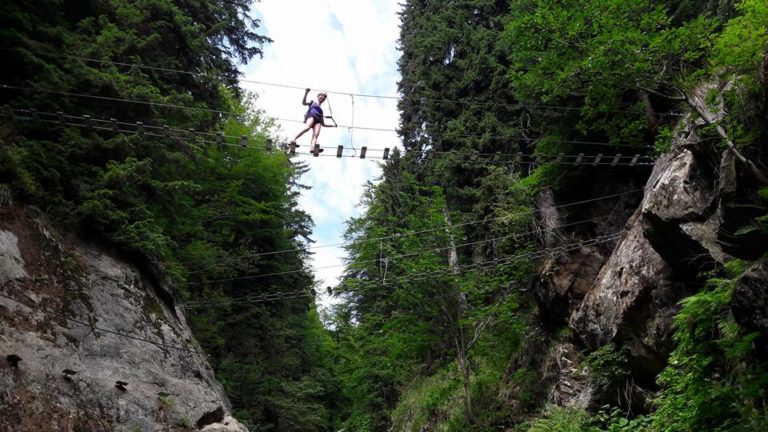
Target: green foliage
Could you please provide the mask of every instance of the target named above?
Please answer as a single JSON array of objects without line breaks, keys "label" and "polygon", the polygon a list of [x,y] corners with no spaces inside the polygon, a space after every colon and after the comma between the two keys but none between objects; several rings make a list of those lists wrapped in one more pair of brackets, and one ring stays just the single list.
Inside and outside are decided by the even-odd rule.
[{"label": "green foliage", "polygon": [[651,428],[650,419],[644,416],[628,419],[616,408],[604,407],[596,414],[592,414],[583,410],[553,406],[548,406],[542,417],[530,422],[522,424],[516,430],[520,432],[542,432],[546,431],[559,432],[650,432],[656,430]]},{"label": "green foliage", "polygon": [[370,414],[359,412],[355,412],[345,421],[344,426],[353,432],[369,432],[374,430],[371,425],[374,421],[370,416]]},{"label": "green foliage", "polygon": [[729,278],[736,279],[744,273],[753,265],[749,261],[734,259],[727,262],[723,265],[723,269],[725,276]]},{"label": "green foliage", "polygon": [[604,406],[594,417],[594,422],[600,426],[602,431],[611,432],[649,432],[653,431],[650,418],[642,415],[631,419],[626,418],[624,413],[620,412],[618,408],[614,407]]},{"label": "green foliage", "polygon": [[[211,336],[225,337],[211,342],[211,351],[224,354],[223,359],[218,361],[218,377],[232,400],[235,416],[249,423],[260,424],[263,430],[298,431],[323,431],[329,428],[333,420],[331,411],[336,395],[336,378],[331,372],[331,345],[315,312],[292,311],[290,306],[247,308],[233,306],[228,312],[239,316],[227,319],[222,315],[215,315],[222,327]],[[233,334],[234,326],[239,330]]]},{"label": "green foliage", "polygon": [[743,74],[754,85],[758,64],[763,61],[768,41],[768,5],[762,0],[743,0],[738,3],[737,8],[739,15],[728,21],[714,44],[711,61],[714,70],[725,69],[726,73]]},{"label": "green foliage", "polygon": [[748,155],[754,152],[749,147],[764,140],[764,120],[757,113],[762,111],[764,78],[765,54],[768,47],[768,6],[760,0],[744,0],[737,2],[736,9],[738,14],[726,22],[721,33],[717,35],[710,60],[711,73],[726,84],[719,93],[728,114],[721,123],[737,147]]},{"label": "green foliage", "polygon": [[619,382],[624,379],[629,373],[627,360],[625,352],[621,349],[617,350],[615,346],[609,343],[599,348],[591,353],[584,359],[584,363],[588,368],[592,380],[599,385],[607,385]]},{"label": "green foliage", "polygon": [[345,387],[352,403],[350,419],[368,418],[371,430],[380,430],[384,421],[382,414],[395,406],[397,388],[404,383],[422,361],[426,361],[439,347],[443,325],[439,305],[434,301],[439,292],[439,284],[410,283],[396,279],[406,274],[439,271],[441,264],[437,253],[425,252],[445,245],[445,234],[442,230],[425,237],[404,236],[385,241],[365,241],[369,238],[378,238],[407,233],[409,229],[421,230],[439,226],[442,221],[440,197],[430,197],[431,190],[422,190],[413,178],[405,177],[393,185],[382,183],[377,200],[369,202],[367,216],[351,221],[347,236],[351,241],[349,251],[352,258],[346,281],[335,291],[345,299],[345,306],[337,311],[334,324],[337,334],[340,360],[337,366],[341,375],[346,377]]},{"label": "green foliage", "polygon": [[672,141],[675,131],[672,127],[666,126],[659,130],[654,143],[654,147],[657,154],[661,155],[667,152],[671,149]]},{"label": "green foliage", "polygon": [[759,197],[763,200],[768,201],[768,188],[761,188],[758,193]]},{"label": "green foliage", "polygon": [[[364,198],[366,214],[350,221],[347,235],[350,260],[345,280],[335,291],[344,301],[333,317],[340,359],[337,367],[350,401],[350,419],[366,418],[372,431],[388,428],[390,411],[396,423],[417,430],[437,417],[444,418],[452,431],[468,427],[464,417],[464,389],[456,370],[456,345],[460,331],[470,335],[479,324],[490,319],[493,323],[482,332],[472,349],[472,365],[482,364],[470,378],[471,393],[483,401],[484,407],[498,415],[498,407],[489,402],[495,399],[510,353],[518,347],[524,326],[518,323],[519,299],[506,286],[512,278],[524,279],[530,271],[530,262],[523,260],[505,260],[490,268],[456,273],[450,271],[447,255],[455,244],[460,264],[472,268],[468,247],[462,247],[466,235],[480,235],[478,231],[446,227],[446,221],[456,220],[458,225],[471,215],[445,214],[448,204],[442,188],[425,186],[406,170],[412,161],[396,158],[384,168],[384,180],[376,185],[370,184]],[[510,175],[497,170],[484,187],[502,191],[508,197],[504,203],[478,207],[493,210],[484,229],[501,233],[517,227],[525,227],[532,217],[529,208],[521,204],[530,201],[530,190],[518,186]],[[526,236],[508,236],[491,247],[477,246],[476,251],[486,250],[492,256],[516,249],[522,253],[528,240]],[[478,415],[480,423],[491,424],[482,410]],[[467,309],[459,303],[460,292],[467,299]],[[411,377],[429,370],[420,381]],[[404,387],[406,400],[399,400]]]},{"label": "green foliage", "polygon": [[[465,417],[464,394],[461,377],[455,363],[446,364],[428,377],[419,376],[406,386],[397,405],[391,414],[393,430],[412,431],[420,431],[433,426],[435,431],[454,432],[491,430],[503,422],[511,413],[511,408],[497,399],[500,392],[507,391],[509,384],[504,378],[506,363],[502,365],[486,360],[492,353],[478,348],[473,355],[475,367],[471,380],[474,400],[476,404],[475,421],[470,424]],[[509,358],[509,352],[504,350],[499,356]],[[495,341],[494,347],[504,346],[493,338],[487,338]]]},{"label": "green foliage", "polygon": [[409,384],[400,401],[392,413],[392,427],[398,430],[412,432],[421,430],[433,419],[439,419],[445,422],[454,417],[462,418],[462,398],[461,379],[457,373],[457,368],[453,365],[447,365],[430,377],[419,377]]},{"label": "green foliage", "polygon": [[[697,16],[680,23],[673,23],[666,7],[642,0],[622,1],[599,0],[577,1],[520,0],[515,3],[499,42],[509,61],[508,77],[518,99],[526,102],[573,107],[575,130],[570,122],[549,122],[548,131],[565,137],[575,134],[604,136],[613,143],[641,143],[649,127],[642,111],[650,108],[639,95],[643,88],[654,89],[689,78],[696,65],[701,65],[711,42],[711,36],[716,24],[714,20]],[[537,116],[545,121],[552,115],[544,112]]]},{"label": "green foliage", "polygon": [[175,406],[175,401],[168,395],[162,395],[158,397],[158,401],[160,406],[162,410],[170,410],[174,408]]},{"label": "green foliage", "polygon": [[599,432],[600,429],[592,425],[592,416],[586,412],[581,410],[568,409],[555,406],[550,406],[547,410],[545,416],[518,428],[519,432]]},{"label": "green foliage", "polygon": [[[729,312],[728,305],[736,275],[732,274],[732,279],[712,278],[709,282],[708,288],[684,300],[676,319],[677,330],[675,336],[677,347],[670,357],[669,365],[661,374],[658,379],[662,389],[655,401],[657,408],[652,417],[654,427],[660,430],[680,431],[691,430],[743,431],[764,429],[768,424],[765,389],[768,384],[768,370],[765,365],[752,357],[754,333],[748,334],[736,324]],[[737,262],[729,267],[730,273],[738,269],[742,264]]]},{"label": "green foliage", "polygon": [[192,420],[185,416],[186,417],[182,417],[179,423],[181,427],[186,428],[192,428],[193,426],[193,424]]}]

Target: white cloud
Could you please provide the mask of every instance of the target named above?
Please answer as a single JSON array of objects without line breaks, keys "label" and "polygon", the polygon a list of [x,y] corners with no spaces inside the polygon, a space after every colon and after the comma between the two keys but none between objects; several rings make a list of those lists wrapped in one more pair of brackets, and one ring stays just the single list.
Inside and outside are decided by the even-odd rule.
[{"label": "white cloud", "polygon": [[[311,98],[315,100],[318,90],[329,91],[328,103],[323,105],[327,115],[332,108],[334,119],[341,125],[390,129],[396,129],[399,119],[395,99],[353,97],[335,92],[396,96],[398,53],[396,49],[399,30],[398,4],[394,1],[316,0],[264,0],[252,6],[262,23],[262,29],[274,42],[265,47],[263,59],[254,61],[245,68],[245,80],[299,87],[298,89],[243,82],[241,86],[259,94],[258,105],[271,117],[302,121],[305,109],[301,102],[305,87],[312,88]],[[313,187],[300,198],[301,207],[312,216],[317,226],[315,232],[318,245],[341,243],[345,220],[360,213],[358,205],[365,182],[381,175],[379,165],[370,159],[326,157],[335,154],[335,146],[360,148],[367,145],[371,156],[381,156],[384,147],[394,148],[398,143],[396,133],[343,128],[323,128],[318,142],[325,148],[324,157],[299,156],[308,162],[310,169],[301,181]],[[340,248],[323,248],[317,250],[313,260],[313,267],[340,265],[343,252]],[[320,286],[335,285],[343,268],[338,267],[317,271],[316,277],[326,282]],[[301,123],[279,121],[283,136],[290,139],[301,129]],[[308,132],[299,141],[299,152],[307,152],[310,140]]]}]

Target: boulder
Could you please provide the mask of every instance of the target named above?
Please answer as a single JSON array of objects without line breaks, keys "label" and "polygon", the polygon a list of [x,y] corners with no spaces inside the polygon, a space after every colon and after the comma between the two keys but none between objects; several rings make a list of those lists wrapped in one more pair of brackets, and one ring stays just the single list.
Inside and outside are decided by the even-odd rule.
[{"label": "boulder", "polygon": [[[652,177],[641,207],[642,211],[644,235],[656,251],[676,272],[689,278],[695,278],[703,272],[712,269],[718,260],[724,259],[724,254],[719,248],[716,238],[716,225],[713,231],[711,217],[717,218],[717,196],[714,188],[715,180],[710,172],[688,150],[679,150],[665,158],[656,168],[658,175]],[[708,225],[703,229],[698,228],[702,225]]]},{"label": "boulder", "polygon": [[[677,302],[694,288],[680,282],[688,276],[696,278],[702,270],[712,267],[717,260],[726,256],[717,247],[715,239],[716,230],[703,228],[717,212],[712,182],[700,180],[704,170],[689,151],[678,145],[671,153],[659,159],[648,181],[643,202],[626,224],[626,229],[581,302],[570,316],[569,324],[586,348],[594,350],[610,342],[628,347],[627,358],[637,383],[648,387],[655,387],[655,377],[666,364],[666,359],[672,348],[673,318],[677,308]],[[689,133],[685,139],[695,139]],[[705,245],[712,246],[712,252]]]}]

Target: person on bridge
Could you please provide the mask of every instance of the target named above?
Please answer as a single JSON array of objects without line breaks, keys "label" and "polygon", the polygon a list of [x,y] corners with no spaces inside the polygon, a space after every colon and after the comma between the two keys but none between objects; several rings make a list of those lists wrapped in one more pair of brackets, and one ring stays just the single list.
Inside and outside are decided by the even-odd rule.
[{"label": "person on bridge", "polygon": [[[324,119],[323,110],[321,106],[323,102],[327,99],[327,94],[323,92],[318,93],[316,102],[313,100],[307,103],[307,96],[311,90],[307,87],[301,104],[309,107],[304,117],[304,127],[295,137],[291,142],[291,145],[296,145],[296,140],[311,129],[313,131],[311,141],[311,152],[315,153],[317,141],[322,126],[329,127],[325,124]],[[322,152],[323,148],[318,148],[317,153]]]}]

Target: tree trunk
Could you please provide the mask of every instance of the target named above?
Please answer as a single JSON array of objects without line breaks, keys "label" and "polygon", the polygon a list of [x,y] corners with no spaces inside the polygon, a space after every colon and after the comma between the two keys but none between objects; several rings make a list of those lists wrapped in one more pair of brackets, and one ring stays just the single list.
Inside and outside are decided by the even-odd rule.
[{"label": "tree trunk", "polygon": [[466,348],[460,340],[456,337],[457,353],[457,358],[458,364],[462,377],[464,391],[465,409],[466,409],[465,416],[466,419],[469,424],[474,424],[475,421],[473,411],[472,392],[470,378],[470,367]]},{"label": "tree trunk", "polygon": [[[462,294],[456,290],[456,300],[455,317],[451,316],[452,312],[451,308],[445,308],[445,312],[449,321],[454,323],[454,341],[457,353],[457,362],[461,373],[464,391],[465,409],[465,418],[469,424],[474,424],[474,419],[470,378],[470,371],[468,355],[468,348],[461,325],[461,318],[466,305],[466,300]],[[446,226],[446,231],[448,235],[450,246],[448,257],[449,267],[458,271],[458,258],[454,239],[450,231],[451,224],[447,208],[443,208],[442,210]]]}]

